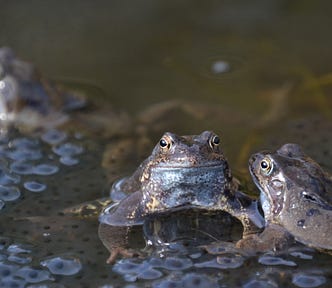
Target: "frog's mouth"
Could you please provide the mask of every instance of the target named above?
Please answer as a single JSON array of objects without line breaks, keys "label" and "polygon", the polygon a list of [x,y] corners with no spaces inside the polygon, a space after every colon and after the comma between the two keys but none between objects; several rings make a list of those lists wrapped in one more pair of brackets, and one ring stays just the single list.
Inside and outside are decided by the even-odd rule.
[{"label": "frog's mouth", "polygon": [[254,167],[257,167],[257,156],[256,158],[255,155],[250,158],[249,163],[249,171],[252,177],[253,181],[260,191],[260,200],[262,208],[264,212],[265,218],[270,218],[273,216],[277,216],[281,211],[283,207],[283,201],[284,200],[280,201],[281,191],[272,191],[268,188],[264,189],[264,184],[257,175],[257,172],[256,172]]},{"label": "frog's mouth", "polygon": [[177,160],[174,164],[164,163],[158,163],[158,165],[154,167],[151,168],[154,170],[165,170],[170,169],[168,170],[175,169],[193,169],[198,170],[196,169],[213,168],[217,168],[224,169],[225,167],[224,163],[218,162],[211,162],[207,164],[206,163],[202,164],[188,161],[181,161],[181,159],[180,158],[178,162]]}]

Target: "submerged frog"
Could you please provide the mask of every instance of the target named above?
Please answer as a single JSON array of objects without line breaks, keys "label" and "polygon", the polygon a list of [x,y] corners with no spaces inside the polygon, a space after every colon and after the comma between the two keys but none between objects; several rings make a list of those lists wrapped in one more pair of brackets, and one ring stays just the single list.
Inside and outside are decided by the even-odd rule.
[{"label": "submerged frog", "polygon": [[124,226],[141,225],[147,217],[161,213],[191,208],[199,208],[207,210],[221,210],[229,213],[241,221],[244,227],[244,234],[249,233],[257,227],[263,227],[263,220],[257,209],[257,203],[248,196],[238,191],[237,183],[232,176],[228,163],[220,147],[220,139],[214,132],[206,131],[199,135],[183,136],[178,136],[172,133],[165,133],[148,158],[143,162],[132,176],[124,179],[114,185],[111,194],[125,199],[106,208],[100,217],[100,222],[115,226]]},{"label": "submerged frog", "polygon": [[82,108],[85,104],[83,97],[65,92],[45,78],[38,72],[34,65],[30,63],[17,58],[12,49],[3,46],[0,50],[0,126],[5,127],[13,123],[17,126],[23,126],[26,128],[53,127],[64,123],[68,118],[66,111]]},{"label": "submerged frog", "polygon": [[260,197],[262,206],[267,224],[265,231],[257,239],[256,245],[262,244],[263,250],[269,249],[269,246],[264,239],[274,240],[268,244],[274,244],[276,247],[271,248],[281,248],[287,243],[286,238],[293,238],[301,243],[317,249],[332,250],[332,176],[327,173],[311,158],[304,154],[300,146],[296,144],[285,144],[280,149],[273,153],[267,152],[263,152],[252,155],[249,161],[249,167],[253,180],[261,192]]}]

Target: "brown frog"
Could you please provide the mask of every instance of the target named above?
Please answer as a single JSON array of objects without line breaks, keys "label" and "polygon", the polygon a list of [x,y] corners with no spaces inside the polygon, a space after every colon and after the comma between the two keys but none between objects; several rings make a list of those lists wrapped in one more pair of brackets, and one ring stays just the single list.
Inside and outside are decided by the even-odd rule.
[{"label": "brown frog", "polygon": [[248,196],[237,190],[237,183],[232,177],[228,163],[220,147],[220,139],[214,132],[206,131],[199,135],[183,136],[178,136],[172,133],[165,133],[148,158],[143,162],[132,176],[124,179],[114,185],[112,192],[113,196],[120,195],[121,201],[106,208],[99,218],[100,222],[107,225],[125,227],[123,226],[141,225],[147,218],[156,217],[162,213],[191,208],[197,208],[212,211],[221,210],[230,214],[242,222],[244,229],[244,234],[252,233],[263,226],[263,220],[257,209],[257,203]]},{"label": "brown frog", "polygon": [[[265,250],[276,248],[282,248],[289,243],[286,239],[294,239],[303,244],[319,249],[329,250],[332,249],[332,177],[326,172],[313,160],[302,152],[301,146],[294,144],[285,144],[280,149],[273,153],[269,152],[262,152],[252,155],[249,161],[249,167],[253,180],[261,192],[260,197],[262,207],[267,225],[264,232],[258,236],[256,244],[259,251],[260,246]],[[270,242],[266,243],[267,238]]]},{"label": "brown frog", "polygon": [[66,111],[82,108],[85,104],[83,97],[65,92],[45,78],[38,72],[34,65],[30,63],[17,58],[13,50],[7,47],[2,47],[0,50],[0,126],[5,127],[13,123],[18,126],[24,126],[24,128],[49,127],[53,127],[64,123],[68,118]]}]

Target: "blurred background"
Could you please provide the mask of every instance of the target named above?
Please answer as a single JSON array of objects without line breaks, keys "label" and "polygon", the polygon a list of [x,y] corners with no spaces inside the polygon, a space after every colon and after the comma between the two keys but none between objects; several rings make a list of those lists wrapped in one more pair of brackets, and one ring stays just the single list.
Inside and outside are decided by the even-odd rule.
[{"label": "blurred background", "polygon": [[[117,111],[124,110],[133,115],[142,113],[153,104],[175,99],[197,104],[190,112],[190,117],[179,118],[176,126],[169,126],[169,130],[182,134],[198,134],[203,130],[210,129],[222,134],[224,148],[234,166],[244,169],[248,154],[254,150],[271,147],[268,141],[264,141],[265,135],[281,140],[271,146],[276,147],[283,142],[295,141],[299,138],[280,137],[280,129],[284,130],[285,119],[306,118],[319,114],[320,124],[331,118],[331,95],[332,39],[329,35],[332,22],[330,1],[235,1],[155,1],[145,0],[137,2],[124,0],[118,1],[52,1],[48,0],[14,1],[2,0],[0,12],[0,42],[2,46],[11,46],[20,58],[31,61],[47,76],[57,81],[83,87],[88,98],[100,100]],[[168,119],[166,112],[160,119]]]}]

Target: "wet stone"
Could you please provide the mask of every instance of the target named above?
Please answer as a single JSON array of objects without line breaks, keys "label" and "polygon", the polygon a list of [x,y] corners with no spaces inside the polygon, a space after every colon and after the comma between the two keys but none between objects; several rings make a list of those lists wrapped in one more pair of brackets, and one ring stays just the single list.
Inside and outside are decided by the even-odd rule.
[{"label": "wet stone", "polygon": [[67,135],[66,133],[55,129],[50,129],[52,130],[49,130],[41,136],[42,141],[43,141],[51,145],[56,145],[61,143],[62,142],[67,139]]},{"label": "wet stone", "polygon": [[58,172],[60,168],[54,165],[48,164],[40,164],[34,167],[33,168],[33,174],[40,175],[49,176],[47,175],[52,175]]},{"label": "wet stone", "polygon": [[51,280],[53,279],[48,271],[30,267],[23,267],[16,272],[16,276],[23,278],[23,279],[29,283],[38,283],[47,280]]},{"label": "wet stone", "polygon": [[18,199],[20,197],[21,193],[18,188],[13,186],[14,187],[8,187],[0,185],[0,199],[6,202],[7,201],[14,201]]},{"label": "wet stone", "polygon": [[273,265],[271,266],[278,265],[288,266],[293,267],[298,265],[295,262],[283,259],[283,258],[271,255],[261,255],[263,256],[259,257],[258,261],[260,264],[269,265],[267,266]]},{"label": "wet stone", "polygon": [[31,192],[40,192],[44,191],[47,187],[45,184],[34,181],[28,181],[23,184],[24,188],[30,191]]},{"label": "wet stone", "polygon": [[324,276],[318,275],[309,274],[303,273],[297,273],[293,275],[292,279],[292,283],[298,287],[307,288],[314,287],[318,287],[326,283],[326,279]]},{"label": "wet stone", "polygon": [[43,261],[41,261],[41,265],[48,268],[51,273],[57,275],[64,275],[68,276],[70,275],[74,275],[80,272],[82,268],[82,265],[79,259],[75,257],[63,257],[59,256],[61,257],[55,257],[47,259]]}]

